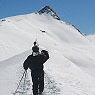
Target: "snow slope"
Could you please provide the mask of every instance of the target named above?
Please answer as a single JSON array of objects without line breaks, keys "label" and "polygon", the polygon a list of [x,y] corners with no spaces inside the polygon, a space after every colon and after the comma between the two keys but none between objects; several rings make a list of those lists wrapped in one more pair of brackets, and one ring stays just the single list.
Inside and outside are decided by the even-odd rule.
[{"label": "snow slope", "polygon": [[[31,48],[35,39],[37,39],[39,44],[40,50],[45,49],[49,50],[50,58],[45,64],[45,95],[94,95],[95,93],[95,64],[95,54],[94,49],[95,51],[95,45],[87,38],[80,33],[76,28],[69,24],[60,20],[55,19],[49,14],[44,13],[40,15],[37,13],[33,13],[31,14],[23,15],[5,18],[4,20],[0,19],[0,77],[0,95],[10,95],[15,92],[16,89],[20,79],[23,73],[23,66],[22,66],[24,61],[29,54],[31,54]],[[32,88],[30,87],[31,85],[31,81],[30,81],[29,85],[30,85],[29,92],[30,93]],[[28,77],[27,81],[32,80],[31,79],[29,74]],[[30,72],[29,70],[28,73]]]},{"label": "snow slope", "polygon": [[86,36],[91,42],[95,44],[95,34],[91,35],[88,35]]},{"label": "snow slope", "polygon": [[[33,42],[36,38],[41,42],[43,43],[44,42],[39,40],[42,39],[51,39],[59,42],[71,44],[86,45],[90,44],[88,40],[83,36],[71,25],[66,24],[66,23],[52,18],[50,15],[46,14],[41,15],[33,13],[31,14],[18,16],[6,18],[5,17],[6,21],[0,21],[0,51],[2,51],[2,52],[2,56],[0,56],[0,60],[2,60],[9,57],[9,52],[11,56],[12,55],[17,53],[22,52],[31,48]],[[47,31],[44,33],[40,32],[42,31]],[[4,46],[4,50],[3,52],[2,49]],[[10,48],[10,52],[9,49],[6,48]],[[6,51],[6,56],[5,54]],[[7,55],[8,53],[8,57]],[[44,35],[46,36],[43,36]],[[46,41],[47,43],[47,40]]]}]

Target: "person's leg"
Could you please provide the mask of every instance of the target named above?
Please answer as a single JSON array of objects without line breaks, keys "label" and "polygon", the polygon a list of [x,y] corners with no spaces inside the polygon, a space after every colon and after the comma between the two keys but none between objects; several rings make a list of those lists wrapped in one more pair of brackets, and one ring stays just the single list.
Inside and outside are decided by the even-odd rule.
[{"label": "person's leg", "polygon": [[35,76],[37,75],[32,73],[31,75],[32,75],[33,88],[33,95],[38,95],[38,76]]},{"label": "person's leg", "polygon": [[44,71],[42,71],[39,76],[39,93],[42,93],[44,89]]}]

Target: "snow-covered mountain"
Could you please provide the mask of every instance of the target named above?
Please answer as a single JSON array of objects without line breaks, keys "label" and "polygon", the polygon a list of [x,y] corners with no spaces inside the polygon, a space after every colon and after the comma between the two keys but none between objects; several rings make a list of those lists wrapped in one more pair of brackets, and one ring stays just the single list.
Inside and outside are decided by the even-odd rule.
[{"label": "snow-covered mountain", "polygon": [[[71,25],[64,22],[60,20],[53,19],[53,16],[45,12],[44,13],[39,15],[39,11],[37,15],[37,13],[35,13],[24,15],[17,16],[13,17],[10,17],[3,19],[0,20],[0,32],[1,30],[0,37],[0,48],[1,46],[0,52],[2,52],[2,56],[0,56],[0,60],[4,60],[2,59],[10,57],[9,54],[13,56],[13,53],[15,56],[15,53],[25,51],[27,47],[27,49],[31,48],[33,41],[37,38],[39,40],[40,40],[39,38],[49,39],[49,38],[63,43],[74,44],[86,45],[90,44],[88,39],[87,39],[82,35],[80,34],[76,28]],[[41,12],[44,8],[41,10],[40,10]],[[39,43],[41,42],[43,41],[39,41]],[[3,47],[4,51],[2,49]],[[43,32],[44,30],[44,34]],[[43,36],[44,35],[46,36]]]},{"label": "snow-covered mountain", "polygon": [[[29,54],[31,54],[31,49],[34,41],[37,39],[40,49],[40,50],[45,49],[49,50],[50,58],[46,63],[45,66],[45,92],[47,92],[48,93],[44,95],[94,95],[95,93],[95,54],[94,49],[95,51],[95,46],[88,38],[84,36],[72,25],[60,20],[56,13],[48,6],[46,6],[37,12],[29,14],[16,16],[12,17],[8,17],[0,20],[0,77],[0,95],[9,95],[14,92],[17,87],[17,83],[18,83],[21,77],[23,71],[23,67],[22,66],[24,61]],[[32,90],[30,89],[29,93]],[[30,79],[29,77],[28,80]]]}]

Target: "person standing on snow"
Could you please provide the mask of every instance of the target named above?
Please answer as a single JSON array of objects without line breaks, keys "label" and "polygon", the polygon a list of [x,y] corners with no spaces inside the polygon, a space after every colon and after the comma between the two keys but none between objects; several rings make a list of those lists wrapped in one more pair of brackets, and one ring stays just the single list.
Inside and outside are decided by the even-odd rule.
[{"label": "person standing on snow", "polygon": [[33,95],[38,95],[39,92],[39,95],[41,95],[44,89],[44,74],[43,65],[49,58],[49,56],[48,51],[44,50],[42,50],[40,54],[39,49],[39,48],[36,44],[36,42],[34,42],[34,46],[32,47],[32,51],[33,51],[31,55],[30,54],[24,62],[23,66],[26,71],[27,71],[28,67],[29,69],[30,67],[32,79],[33,85]]}]

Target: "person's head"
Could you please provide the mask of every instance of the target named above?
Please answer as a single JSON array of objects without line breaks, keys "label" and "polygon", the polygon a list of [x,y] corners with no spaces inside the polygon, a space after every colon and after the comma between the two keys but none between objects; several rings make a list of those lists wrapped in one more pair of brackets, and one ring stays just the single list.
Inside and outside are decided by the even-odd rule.
[{"label": "person's head", "polygon": [[35,47],[37,43],[37,42],[35,40],[34,45]]},{"label": "person's head", "polygon": [[39,47],[36,45],[32,47],[33,52],[39,52]]}]

